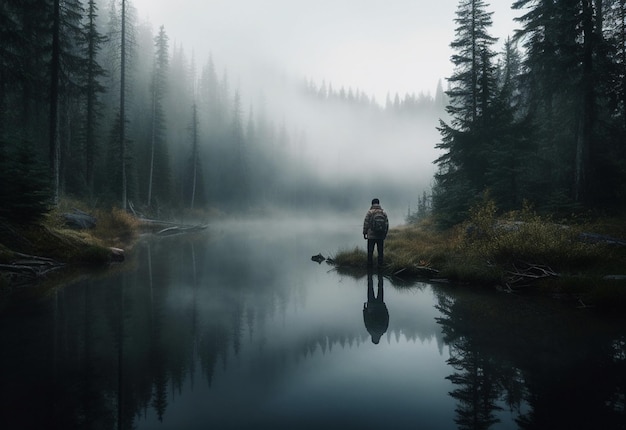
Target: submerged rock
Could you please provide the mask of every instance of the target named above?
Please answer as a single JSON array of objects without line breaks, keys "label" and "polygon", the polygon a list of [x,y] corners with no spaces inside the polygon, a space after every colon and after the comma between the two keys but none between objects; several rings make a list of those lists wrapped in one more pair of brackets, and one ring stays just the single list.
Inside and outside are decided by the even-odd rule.
[{"label": "submerged rock", "polygon": [[320,263],[326,260],[324,256],[320,253],[311,257],[311,260],[319,263],[319,265]]}]

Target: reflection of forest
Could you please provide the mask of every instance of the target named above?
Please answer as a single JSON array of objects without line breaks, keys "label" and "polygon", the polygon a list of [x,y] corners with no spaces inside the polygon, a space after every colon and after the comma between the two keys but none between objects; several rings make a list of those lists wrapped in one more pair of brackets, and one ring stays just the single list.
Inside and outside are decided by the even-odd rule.
[{"label": "reflection of forest", "polygon": [[497,428],[498,412],[504,409],[515,414],[520,429],[563,429],[582,428],[623,429],[626,422],[625,404],[626,384],[626,348],[623,323],[592,325],[587,315],[554,305],[531,303],[525,298],[507,296],[494,298],[473,293],[438,290],[441,317],[438,321],[444,329],[444,340],[450,348],[449,364],[455,372],[447,378],[456,386],[450,395],[457,400],[456,422],[460,429],[480,429]]},{"label": "reflection of forest", "polygon": [[[224,248],[216,250],[174,237],[158,241],[146,241],[139,244],[132,258],[113,278],[93,279],[57,291],[53,302],[45,305],[42,318],[30,321],[30,331],[40,333],[36,341],[26,345],[0,333],[0,340],[10,347],[20,348],[24,357],[41,357],[2,381],[0,411],[3,424],[20,423],[18,428],[133,428],[133,423],[149,409],[153,409],[161,420],[167,412],[169,394],[181,389],[187,381],[212,385],[217,375],[224,373],[246,345],[260,350],[249,364],[249,376],[269,381],[300,361],[316,354],[327,354],[335,348],[352,348],[371,341],[363,326],[349,327],[331,322],[309,327],[285,344],[272,343],[271,325],[283,318],[290,303],[304,305],[303,289],[287,283],[279,265],[259,261],[259,256],[254,257],[255,265],[242,270],[241,261],[246,261],[246,247]],[[432,339],[434,332],[415,326],[396,327],[386,333],[387,338],[404,336],[409,341]],[[26,405],[37,408],[38,414],[29,413]],[[363,299],[366,299],[366,283],[363,277]],[[38,381],[31,381],[31,375],[37,375]]]},{"label": "reflection of forest", "polygon": [[[59,291],[40,318],[28,320],[39,337],[26,344],[6,332],[10,322],[0,323],[0,343],[29,360],[22,369],[2,375],[0,406],[4,424],[20,423],[19,428],[132,428],[136,418],[153,409],[161,419],[167,412],[169,395],[181,389],[189,380],[211,386],[247,348],[259,349],[247,369],[249,376],[270,382],[286,368],[319,353],[325,354],[336,348],[351,348],[372,343],[365,328],[329,323],[312,327],[287,343],[272,343],[271,325],[284,316],[290,303],[304,302],[302,289],[289,284],[278,272],[280,266],[256,260],[255,266],[241,270],[244,248],[212,250],[208,247],[163,241],[142,243],[136,253],[138,270],[119,273],[115,279],[93,280]],[[391,321],[385,337],[421,341],[436,338],[441,350],[444,341],[450,346],[453,390],[451,394],[457,401],[457,423],[461,429],[487,429],[497,422],[500,408],[518,410],[520,428],[581,428],[602,416],[603,428],[618,428],[624,422],[624,397],[626,385],[626,337],[598,335],[580,319],[570,318],[550,309],[543,313],[519,308],[519,300],[511,301],[435,288],[442,318],[429,324],[417,324],[390,309]],[[364,273],[355,275],[362,282],[365,300],[367,283]],[[240,254],[237,260],[229,258],[235,251]],[[385,288],[400,288],[389,281]],[[3,369],[11,364],[0,361]]]}]

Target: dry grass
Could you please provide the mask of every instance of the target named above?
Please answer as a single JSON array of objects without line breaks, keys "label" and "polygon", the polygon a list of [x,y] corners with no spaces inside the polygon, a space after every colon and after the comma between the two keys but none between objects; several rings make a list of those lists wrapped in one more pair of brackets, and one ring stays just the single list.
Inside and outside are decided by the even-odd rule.
[{"label": "dry grass", "polygon": [[109,210],[100,210],[96,211],[95,215],[98,221],[96,227],[92,234],[101,241],[110,246],[123,247],[130,245],[137,238],[139,227],[139,223],[133,216],[119,208],[113,208]]},{"label": "dry grass", "polygon": [[[64,263],[97,264],[108,263],[111,259],[110,247],[126,247],[133,243],[138,233],[138,223],[132,216],[117,208],[91,210],[83,206],[79,202],[65,199],[57,207],[44,216],[39,223],[29,225],[11,229],[7,226],[3,229],[4,233],[0,240],[4,245],[0,251],[0,258],[5,260],[13,258],[12,251],[28,254],[48,257]],[[96,218],[96,229],[77,230],[67,227],[61,214],[73,211],[75,208],[88,213]]]},{"label": "dry grass", "polygon": [[[420,223],[398,227],[390,230],[385,243],[385,270],[392,273],[402,270],[405,274],[423,272],[424,267],[439,270],[460,245],[458,231],[450,230],[446,232],[439,232],[429,220]],[[334,258],[335,265],[342,267],[365,267],[367,263],[367,254],[365,248],[357,248],[350,250],[340,250]]]},{"label": "dry grass", "polygon": [[603,244],[591,244],[580,240],[580,233],[585,232],[596,232],[593,225],[571,223],[567,225],[554,222],[550,219],[541,217],[528,208],[519,213],[510,213],[500,217],[496,217],[493,203],[488,203],[472,211],[472,217],[463,227],[464,234],[460,253],[469,259],[482,260],[507,269],[517,262],[523,262],[548,266],[557,271],[564,272],[591,270],[615,258],[620,259],[619,253],[614,253],[612,248]]},{"label": "dry grass", "polygon": [[[579,239],[582,231],[609,235],[622,239],[626,238],[625,223],[614,219],[565,225],[539,216],[526,206],[522,211],[498,216],[496,207],[492,202],[488,201],[472,210],[471,217],[466,223],[445,231],[438,230],[430,220],[390,230],[385,245],[385,269],[392,273],[404,269],[404,273],[419,273],[416,268],[427,267],[438,270],[441,277],[457,281],[479,284],[486,286],[503,285],[506,277],[520,265],[546,266],[562,276],[553,279],[553,286],[561,290],[569,286],[570,290],[589,289],[598,284],[597,280],[607,274],[626,274],[626,249],[599,243],[587,243]],[[366,251],[358,249],[339,252],[335,258],[336,264],[357,267],[366,265]],[[541,282],[542,288],[547,282]]]},{"label": "dry grass", "polygon": [[367,260],[367,255],[366,251],[361,248],[356,247],[351,250],[340,250],[332,259],[334,262],[334,264],[340,267],[365,267]]},{"label": "dry grass", "polygon": [[[80,237],[87,242],[103,246],[125,247],[133,243],[137,236],[139,229],[139,223],[131,214],[117,207],[109,208],[95,208],[86,207],[82,202],[70,199],[62,199],[57,207],[49,215],[45,223],[48,226],[64,232],[64,233]],[[87,230],[74,230],[67,227],[64,222],[62,215],[64,213],[71,213],[75,208],[93,216],[96,220],[96,228]]]}]

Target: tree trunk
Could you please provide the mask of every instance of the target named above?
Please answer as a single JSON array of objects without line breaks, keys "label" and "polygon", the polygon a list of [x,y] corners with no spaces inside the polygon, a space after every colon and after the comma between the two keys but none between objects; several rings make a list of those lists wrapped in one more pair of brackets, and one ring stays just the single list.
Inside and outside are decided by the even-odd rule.
[{"label": "tree trunk", "polygon": [[122,0],[121,23],[121,56],[120,79],[120,147],[121,165],[122,187],[122,207],[125,211],[127,207],[127,188],[126,165],[125,119],[125,79],[126,57],[126,0]]},{"label": "tree trunk", "polygon": [[50,167],[53,184],[53,203],[57,205],[59,197],[59,148],[58,125],[58,113],[60,54],[60,0],[54,0],[52,35],[51,80],[50,85],[49,135],[49,157]]},{"label": "tree trunk", "polygon": [[153,181],[154,163],[154,158],[156,139],[156,120],[157,122],[156,113],[156,100],[157,96],[156,91],[158,91],[154,87],[152,97],[153,97],[152,110],[152,123],[151,138],[150,159],[149,172],[148,185],[148,189],[147,204],[149,208],[151,204],[152,194]]},{"label": "tree trunk", "polygon": [[582,7],[583,53],[581,86],[582,100],[582,111],[579,125],[580,131],[577,138],[576,153],[575,178],[575,200],[582,203],[588,200],[591,194],[589,188],[592,181],[590,177],[590,162],[592,139],[592,130],[594,125],[595,107],[594,109],[595,100],[593,84],[593,66],[594,36],[592,10],[591,0],[582,0]]}]

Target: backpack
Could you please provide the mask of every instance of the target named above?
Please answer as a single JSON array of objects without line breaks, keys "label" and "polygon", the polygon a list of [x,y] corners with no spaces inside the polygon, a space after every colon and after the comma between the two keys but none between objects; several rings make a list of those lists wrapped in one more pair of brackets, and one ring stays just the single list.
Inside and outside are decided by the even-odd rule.
[{"label": "backpack", "polygon": [[378,211],[374,213],[370,222],[370,227],[374,233],[385,233],[387,226],[387,217],[382,211]]}]

